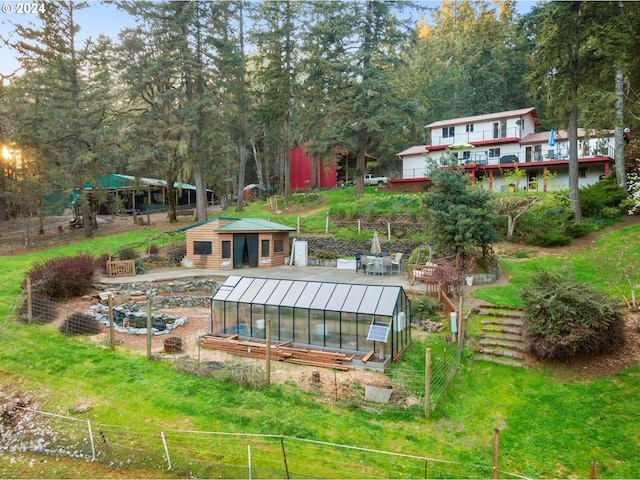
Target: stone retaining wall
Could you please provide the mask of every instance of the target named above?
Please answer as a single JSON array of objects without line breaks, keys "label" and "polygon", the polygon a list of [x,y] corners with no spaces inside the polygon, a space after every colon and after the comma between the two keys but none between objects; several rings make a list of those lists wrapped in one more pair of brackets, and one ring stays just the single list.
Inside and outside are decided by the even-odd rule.
[{"label": "stone retaining wall", "polygon": [[[123,284],[95,285],[95,289],[103,291],[109,290],[115,294],[119,294],[125,296],[136,293],[140,293],[144,294],[146,298],[151,300],[152,308],[185,308],[204,307],[209,308],[211,304],[211,297],[218,286],[217,282],[205,279],[164,282],[138,282]],[[195,294],[189,294],[191,292]]]}]

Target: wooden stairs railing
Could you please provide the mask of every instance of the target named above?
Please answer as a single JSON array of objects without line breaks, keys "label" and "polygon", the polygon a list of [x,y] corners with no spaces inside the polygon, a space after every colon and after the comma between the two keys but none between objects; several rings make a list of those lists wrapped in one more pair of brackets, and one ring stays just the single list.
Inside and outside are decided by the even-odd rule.
[{"label": "wooden stairs railing", "polygon": [[473,313],[484,318],[481,320],[482,330],[478,338],[478,343],[474,350],[474,359],[513,366],[524,367],[525,349],[523,334],[523,314],[520,309],[507,307],[498,307],[487,305],[482,305]]}]

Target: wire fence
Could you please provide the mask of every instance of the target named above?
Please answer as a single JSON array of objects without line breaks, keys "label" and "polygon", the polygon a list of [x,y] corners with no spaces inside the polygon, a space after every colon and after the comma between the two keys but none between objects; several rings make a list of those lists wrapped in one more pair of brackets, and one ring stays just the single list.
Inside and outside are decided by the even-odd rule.
[{"label": "wire fence", "polygon": [[[484,465],[477,465],[419,455],[385,451],[293,437],[280,434],[254,434],[164,429],[105,424],[41,411],[16,405],[5,411],[4,416],[11,419],[12,429],[5,429],[0,445],[5,453],[27,452],[59,457],[101,462],[115,468],[140,468],[170,471],[181,478],[432,478],[488,478],[495,469],[491,459]],[[517,474],[499,471],[502,477],[525,478]]]},{"label": "wire fence", "polygon": [[[240,357],[201,347],[200,339],[210,331],[209,318],[211,309],[203,302],[197,307],[178,309],[181,314],[173,314],[174,309],[153,309],[150,301],[143,292],[130,292],[116,298],[124,303],[113,303],[115,297],[110,291],[97,300],[93,297],[72,301],[56,301],[26,293],[16,303],[13,311],[18,313],[17,318],[24,326],[54,324],[61,334],[89,336],[97,346],[109,349],[120,348],[155,359],[163,358],[175,361],[182,371],[222,379],[237,375],[239,362],[244,365],[239,371],[248,371],[247,365],[264,366],[263,360]],[[460,364],[462,343],[431,357],[430,368],[416,368],[415,363],[397,362],[385,372],[370,372],[354,375],[349,372],[318,373],[317,369],[294,366],[280,362],[271,362],[269,368],[275,378],[284,381],[293,375],[304,376],[304,380],[310,380],[312,373],[318,378],[322,375],[322,382],[302,382],[315,387],[324,385],[327,403],[351,403],[360,401],[367,385],[389,388],[392,392],[389,407],[405,408],[412,407],[433,411],[441,400],[454,379]],[[262,370],[251,370],[250,384],[260,384],[259,376]],[[189,297],[189,302],[197,302],[197,297]],[[430,397],[425,406],[426,394]],[[214,370],[223,370],[214,374]]]},{"label": "wire fence", "polygon": [[[98,461],[114,466],[167,469],[181,476],[237,478],[336,478],[455,478],[486,477],[492,474],[492,466],[466,464],[422,456],[416,456],[302,439],[288,436],[169,430],[163,431],[137,427],[102,424],[15,406],[15,410],[25,426],[14,435],[3,432],[0,447],[6,451],[21,451]],[[235,381],[230,377],[243,372],[254,380],[264,374],[259,359],[244,359],[200,348],[199,337],[207,331],[208,318],[194,319],[189,335],[180,334],[180,326],[165,336],[146,336],[150,302],[139,304],[130,299],[129,306],[135,309],[136,325],[128,327],[144,330],[144,334],[117,333],[113,328],[114,322],[105,325],[87,314],[87,310],[103,304],[92,297],[72,302],[54,301],[28,295],[17,298],[10,314],[0,325],[0,332],[14,319],[26,328],[39,328],[52,323],[64,335],[88,335],[100,349],[123,348],[138,354],[151,353],[151,358],[170,358],[180,370],[211,377],[213,381]],[[368,383],[389,385],[393,393],[389,404],[370,408],[414,408],[435,409],[451,384],[459,367],[462,348],[454,348],[440,356],[431,358],[430,368],[419,369],[400,363],[385,372],[360,372],[356,375],[340,371],[321,372],[326,403],[353,405],[364,401],[362,396]],[[318,375],[317,369],[271,361],[270,374],[284,383],[294,375]],[[174,348],[167,348],[169,338],[179,339],[181,343]],[[259,368],[248,369],[247,364]],[[425,405],[427,393],[430,401]]]}]

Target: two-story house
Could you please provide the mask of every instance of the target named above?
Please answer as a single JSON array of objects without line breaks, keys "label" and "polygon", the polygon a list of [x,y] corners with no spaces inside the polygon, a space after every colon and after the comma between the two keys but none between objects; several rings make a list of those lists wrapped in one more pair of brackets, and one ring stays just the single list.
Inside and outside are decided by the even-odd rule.
[{"label": "two-story house", "polygon": [[[443,158],[455,159],[471,176],[474,182],[480,182],[483,187],[493,191],[519,190],[544,191],[568,188],[569,143],[568,132],[562,130],[535,133],[535,127],[541,125],[535,108],[516,110],[440,121],[424,126],[429,134],[430,144],[411,147],[397,154],[403,161],[402,180],[398,180],[398,184],[423,181],[429,174],[431,168],[437,168],[442,165]],[[608,175],[613,166],[614,130],[590,134],[582,129],[578,129],[579,186],[585,186],[594,183]],[[514,170],[515,164],[523,174],[514,181],[514,176],[507,173]]]}]

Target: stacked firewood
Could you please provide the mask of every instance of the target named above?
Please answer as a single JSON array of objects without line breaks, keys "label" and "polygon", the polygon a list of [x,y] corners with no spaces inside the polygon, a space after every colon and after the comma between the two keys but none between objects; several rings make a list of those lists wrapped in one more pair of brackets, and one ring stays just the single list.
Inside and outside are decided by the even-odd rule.
[{"label": "stacked firewood", "polygon": [[[342,362],[349,362],[355,357],[343,353],[294,347],[292,341],[271,345],[270,356],[271,360],[340,370],[345,371],[353,369],[353,365],[346,365]],[[267,347],[265,343],[238,340],[239,335],[224,337],[213,335],[207,335],[200,338],[200,347],[218,350],[237,355],[260,359],[266,359]]]}]

